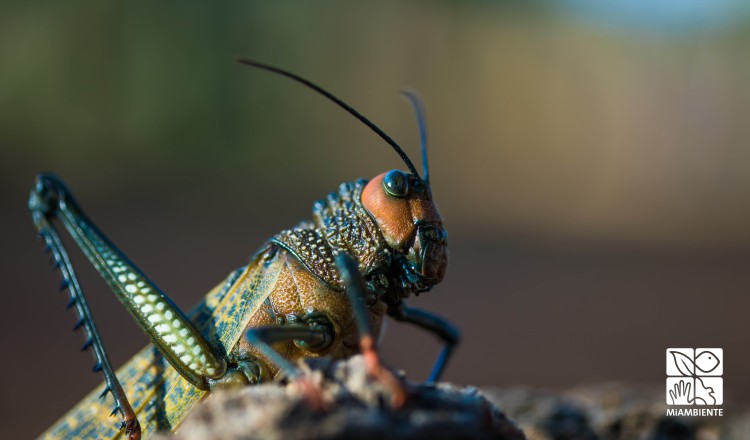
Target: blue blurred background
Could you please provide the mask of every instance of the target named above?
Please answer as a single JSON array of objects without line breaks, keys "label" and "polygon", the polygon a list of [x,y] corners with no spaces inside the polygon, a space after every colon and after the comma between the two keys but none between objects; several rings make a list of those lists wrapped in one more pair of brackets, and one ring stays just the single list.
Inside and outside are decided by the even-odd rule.
[{"label": "blue blurred background", "polygon": [[[461,384],[560,388],[606,380],[663,387],[666,347],[722,347],[725,351],[725,408],[729,412],[750,401],[750,328],[747,319],[750,302],[750,7],[742,0],[703,0],[652,2],[540,1],[276,2],[76,1],[5,2],[0,5],[0,225],[4,231],[0,261],[6,311],[0,324],[6,397],[0,405],[4,437],[26,438],[41,432],[102,379],[91,372],[91,356],[77,353],[83,338],[69,331],[75,320],[37,242],[25,204],[36,171],[52,170],[65,179],[98,225],[185,310],[276,232],[309,217],[312,202],[347,181],[403,166],[391,149],[343,111],[290,81],[232,63],[238,54],[285,67],[327,87],[374,120],[419,160],[416,127],[410,109],[397,92],[406,86],[420,91],[427,105],[433,190],[449,230],[451,254],[446,282],[410,304],[437,311],[461,325],[465,339],[445,377]],[[79,270],[114,363],[120,365],[147,341],[78,253]],[[416,380],[424,378],[439,347],[429,335],[392,323],[382,345],[386,360]]]}]

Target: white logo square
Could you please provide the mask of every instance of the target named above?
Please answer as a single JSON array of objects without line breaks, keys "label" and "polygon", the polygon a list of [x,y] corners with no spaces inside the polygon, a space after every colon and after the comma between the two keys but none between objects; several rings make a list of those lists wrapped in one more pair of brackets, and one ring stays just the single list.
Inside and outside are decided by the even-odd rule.
[{"label": "white logo square", "polygon": [[696,377],[695,382],[695,405],[723,405],[723,379],[720,377]]},{"label": "white logo square", "polygon": [[693,365],[694,353],[695,352],[693,348],[669,348],[666,352],[666,372],[667,376],[693,376],[695,370]]},{"label": "white logo square", "polygon": [[666,381],[666,401],[668,405],[721,405],[723,401],[723,380],[721,376],[723,372],[723,350],[719,348],[669,348],[666,352],[666,373],[668,377]]},{"label": "white logo square", "polygon": [[681,377],[668,377],[666,385],[666,401],[668,405],[692,405],[694,401],[695,382],[693,378]]},{"label": "white logo square", "polygon": [[719,348],[695,348],[695,355],[696,375],[703,376],[723,376],[723,349]]}]

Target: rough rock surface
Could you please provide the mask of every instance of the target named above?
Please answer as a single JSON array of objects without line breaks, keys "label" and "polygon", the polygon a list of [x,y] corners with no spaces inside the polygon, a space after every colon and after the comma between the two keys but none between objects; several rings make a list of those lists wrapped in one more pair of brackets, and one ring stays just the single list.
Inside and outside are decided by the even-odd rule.
[{"label": "rough rock surface", "polygon": [[388,389],[365,374],[363,357],[357,356],[346,361],[310,360],[305,375],[321,387],[326,404],[324,409],[314,410],[297,384],[271,384],[245,388],[237,391],[213,393],[183,421],[174,437],[165,435],[161,439],[174,438],[187,440],[236,439],[347,439],[351,438],[364,439],[485,439],[522,440],[525,436],[507,417],[475,388],[459,388],[449,385],[409,384],[409,398],[403,408],[396,410],[391,406],[391,395]]},{"label": "rough rock surface", "polygon": [[174,436],[163,435],[162,440],[173,438],[188,440],[197,439],[381,439],[499,439],[566,440],[750,440],[750,414],[728,405],[724,417],[667,417],[663,391],[659,389],[611,384],[581,387],[559,392],[520,388],[508,389],[486,388],[481,392],[474,388],[460,388],[446,384],[431,385],[410,384],[410,399],[402,410],[392,409],[390,391],[364,373],[363,359],[358,356],[346,361],[309,360],[305,372],[308,378],[321,386],[327,403],[326,408],[318,411],[312,409],[296,384],[271,384],[246,388],[238,391],[214,393],[189,415]]},{"label": "rough rock surface", "polygon": [[663,390],[659,389],[611,384],[575,388],[561,393],[523,388],[509,389],[483,389],[484,394],[517,422],[529,440],[592,440],[596,439],[611,440],[750,440],[750,413],[726,414],[722,417],[667,417]]}]

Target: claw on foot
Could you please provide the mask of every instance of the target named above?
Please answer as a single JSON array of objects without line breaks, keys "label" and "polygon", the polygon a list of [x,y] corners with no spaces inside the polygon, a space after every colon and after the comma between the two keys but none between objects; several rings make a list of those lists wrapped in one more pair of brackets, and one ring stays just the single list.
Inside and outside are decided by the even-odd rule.
[{"label": "claw on foot", "polygon": [[136,417],[131,419],[125,419],[123,422],[123,426],[126,435],[129,440],[140,440],[141,436],[141,427]]},{"label": "claw on foot", "polygon": [[361,351],[364,357],[366,369],[368,374],[385,385],[392,393],[391,403],[394,408],[399,409],[405,405],[407,398],[407,391],[404,383],[389,370],[383,366],[375,349],[374,342],[370,337],[363,337],[361,340]]},{"label": "claw on foot", "polygon": [[316,384],[309,377],[301,376],[293,380],[293,384],[297,386],[304,398],[312,409],[316,411],[321,411],[326,408],[326,403],[322,388]]}]

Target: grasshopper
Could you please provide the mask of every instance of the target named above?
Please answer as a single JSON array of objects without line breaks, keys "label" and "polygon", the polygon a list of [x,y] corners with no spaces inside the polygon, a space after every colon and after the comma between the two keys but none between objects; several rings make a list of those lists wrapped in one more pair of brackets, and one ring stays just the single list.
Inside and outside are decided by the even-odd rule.
[{"label": "grasshopper", "polygon": [[[321,404],[319,391],[301,375],[296,363],[299,359],[324,356],[342,359],[361,352],[365,357],[368,372],[394,390],[396,407],[409,397],[404,384],[380,363],[375,339],[386,316],[418,326],[437,335],[444,343],[428,381],[438,381],[459,339],[459,331],[445,319],[423,310],[406,306],[407,297],[428,291],[443,279],[447,264],[447,236],[432,196],[428,173],[425,120],[421,102],[414,93],[405,93],[415,111],[419,127],[424,177],[420,176],[410,159],[396,142],[362,114],[321,87],[288,71],[246,59],[237,59],[239,63],[269,71],[295,81],[324,96],[368,126],[397,152],[410,171],[390,170],[371,179],[341,184],[338,190],[314,204],[312,218],[274,236],[253,255],[246,266],[236,270],[210,292],[189,314],[185,314],[90,221],[63,182],[52,174],[38,174],[28,202],[33,221],[62,278],[61,289],[70,291],[69,308],[75,308],[79,319],[74,329],[83,328],[88,336],[82,350],[92,349],[96,360],[94,371],[102,371],[105,381],[44,433],[41,438],[111,439],[118,438],[138,439],[158,431],[174,431],[191,408],[212,390],[250,385],[282,378],[299,382],[312,404]],[[152,342],[115,372],[110,362],[69,257],[55,225],[59,221]],[[122,423],[112,423],[110,417],[119,414]]]}]

